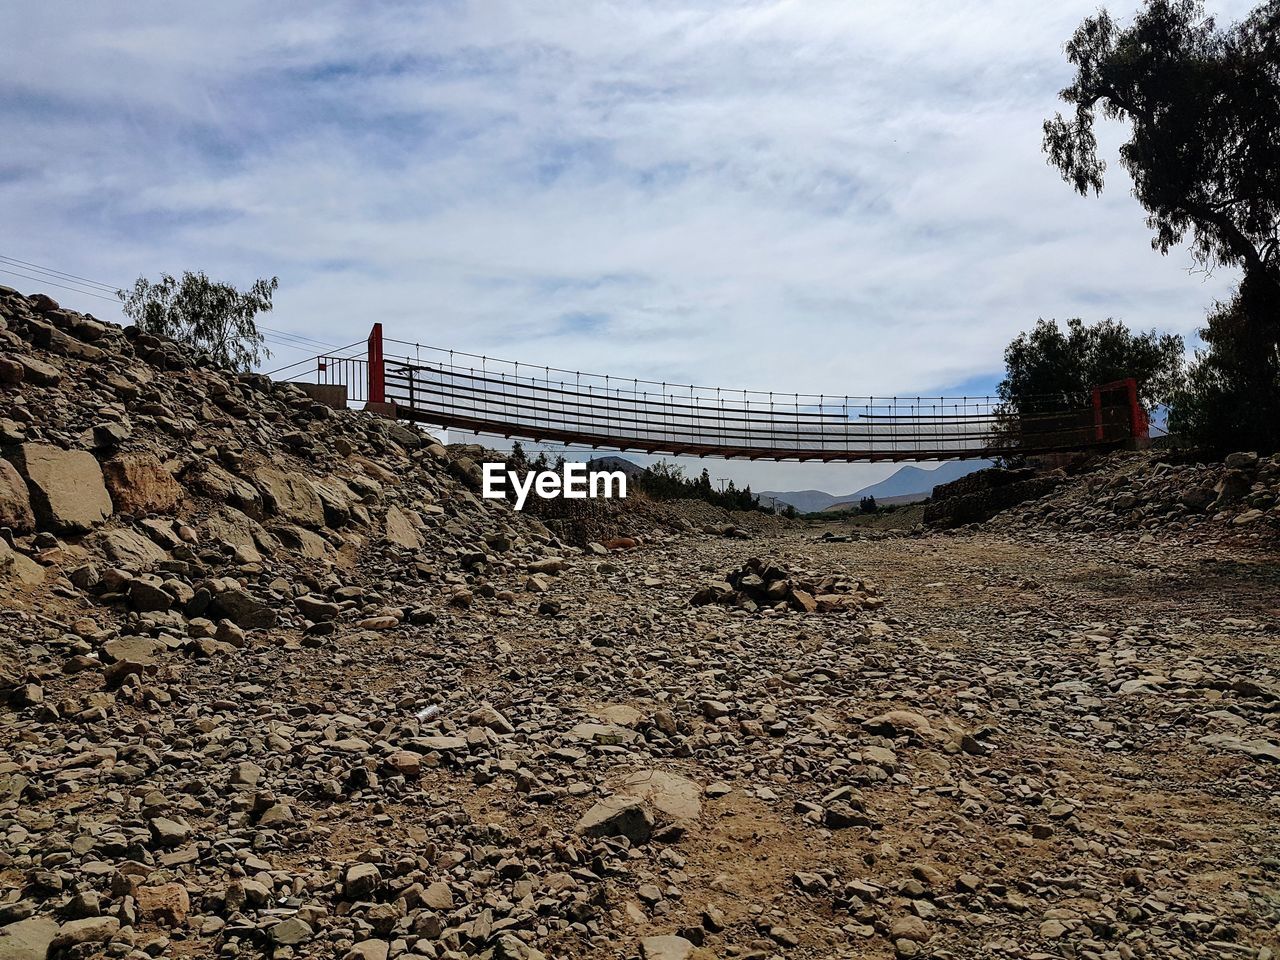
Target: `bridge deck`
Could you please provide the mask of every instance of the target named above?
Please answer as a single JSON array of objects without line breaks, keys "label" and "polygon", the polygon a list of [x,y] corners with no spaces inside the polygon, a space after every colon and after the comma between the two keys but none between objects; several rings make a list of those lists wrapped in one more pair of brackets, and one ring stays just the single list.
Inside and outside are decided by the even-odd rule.
[{"label": "bridge deck", "polygon": [[393,404],[398,418],[424,424],[531,441],[656,454],[761,460],[841,462],[959,459],[1069,451],[1112,446],[1146,435],[1132,380],[1112,384],[1076,398],[1058,398],[1014,415],[993,397],[856,397],[756,391],[680,385],[567,371],[410,344],[414,356],[384,357],[380,328],[376,325],[365,357],[316,357],[318,380],[353,385],[352,398]]}]

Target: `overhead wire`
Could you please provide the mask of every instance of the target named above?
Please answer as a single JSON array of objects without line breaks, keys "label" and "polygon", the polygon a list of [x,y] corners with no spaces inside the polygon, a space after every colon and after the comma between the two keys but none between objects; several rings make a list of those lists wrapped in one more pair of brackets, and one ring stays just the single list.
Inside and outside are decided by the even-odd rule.
[{"label": "overhead wire", "polygon": [[[57,288],[118,304],[120,300],[116,292],[125,288],[115,286],[47,266],[0,254],[0,272]],[[258,324],[258,329],[263,332],[264,339],[281,347],[306,350],[314,348],[339,349],[336,344],[312,337]],[[21,267],[25,272],[7,268],[6,265]],[[44,276],[32,276],[33,272]],[[104,295],[103,290],[111,296]]]},{"label": "overhead wire", "polygon": [[108,297],[102,294],[55,282],[47,278],[35,276],[0,267],[0,273],[35,281],[44,285],[67,290],[84,295],[94,297],[106,301],[118,303],[118,299],[114,297]]},{"label": "overhead wire", "polygon": [[118,288],[79,276],[5,255],[0,255],[0,261],[6,261],[40,273],[44,273],[64,279],[76,281],[106,290],[114,295]]}]

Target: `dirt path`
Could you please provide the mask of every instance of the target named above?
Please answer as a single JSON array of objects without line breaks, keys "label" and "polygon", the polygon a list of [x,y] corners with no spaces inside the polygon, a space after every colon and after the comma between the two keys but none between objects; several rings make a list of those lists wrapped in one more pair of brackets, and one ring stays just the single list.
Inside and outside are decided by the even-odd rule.
[{"label": "dirt path", "polygon": [[[71,710],[2,728],[11,777],[20,771],[39,787],[7,820],[3,881],[35,903],[49,868],[30,869],[32,853],[85,836],[60,883],[109,889],[128,869],[151,885],[181,883],[192,905],[183,925],[138,921],[134,942],[157,953],[328,956],[377,939],[394,956],[657,956],[786,957],[1271,957],[1280,920],[1280,764],[1266,754],[1280,738],[1273,558],[1059,535],[1041,541],[988,532],[828,544],[801,530],[752,542],[690,535],[606,559],[573,556],[545,593],[524,593],[522,570],[492,571],[494,595],[457,610],[438,586],[384,585],[388,596],[437,609],[437,623],[380,632],[342,628],[329,643],[304,646],[295,630],[273,630],[233,657],[172,661],[150,683],[170,701],[115,699],[105,724],[87,725]],[[809,614],[689,606],[693,592],[751,557],[874,582],[886,604],[876,612]],[[653,824],[584,837],[580,818],[630,791],[625,776],[655,770],[692,785],[693,810],[663,811],[669,796],[647,797]],[[49,684],[49,703],[86,703],[98,679],[76,674]],[[147,838],[160,814],[189,828],[173,846],[154,847]],[[378,884],[357,893],[348,872],[361,861],[378,866]],[[309,935],[288,945],[271,932],[290,918],[304,920]],[[247,762],[259,771],[251,788],[237,771]],[[546,598],[561,605],[558,617],[536,612]],[[115,751],[110,763],[91,760],[93,749]],[[264,810],[287,808],[269,829]],[[429,704],[440,716],[414,719]]]}]

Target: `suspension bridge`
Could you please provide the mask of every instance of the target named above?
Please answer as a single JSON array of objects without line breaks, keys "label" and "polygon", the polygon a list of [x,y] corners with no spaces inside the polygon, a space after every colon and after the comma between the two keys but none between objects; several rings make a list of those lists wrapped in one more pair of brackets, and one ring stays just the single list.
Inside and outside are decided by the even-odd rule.
[{"label": "suspension bridge", "polygon": [[383,337],[382,324],[375,324],[368,339],[273,372],[276,378],[315,385],[317,394],[338,406],[353,404],[408,422],[522,440],[667,455],[826,462],[936,460],[1056,453],[1146,444],[1148,424],[1133,379],[1102,385],[1077,398],[1049,398],[1012,410],[995,397],[860,397],[771,392],[678,384],[587,373],[494,358]]}]

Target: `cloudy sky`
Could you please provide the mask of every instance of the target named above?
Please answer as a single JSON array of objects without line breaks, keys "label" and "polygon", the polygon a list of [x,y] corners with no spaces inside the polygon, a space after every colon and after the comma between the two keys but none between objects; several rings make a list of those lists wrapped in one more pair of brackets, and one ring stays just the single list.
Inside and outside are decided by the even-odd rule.
[{"label": "cloudy sky", "polygon": [[[141,276],[196,268],[238,284],[277,274],[282,284],[269,318],[277,365],[363,337],[375,319],[401,339],[576,369],[681,382],[849,395],[986,392],[998,378],[1003,344],[1039,317],[1118,317],[1132,326],[1190,334],[1233,277],[1193,274],[1189,254],[1157,255],[1123,172],[1113,162],[1103,198],[1077,197],[1043,161],[1040,127],[1070,75],[1060,47],[1098,0],[886,2],[803,0],[703,3],[512,0],[508,2],[222,3],[53,3],[14,0],[0,13],[1,255],[115,286]],[[844,493],[886,473],[879,466],[715,465],[712,472],[773,489],[817,487]],[[10,259],[0,283],[53,293],[67,304],[118,320],[112,303],[22,277]],[[1208,5],[1223,20],[1240,17],[1250,5],[1235,0]]]}]

